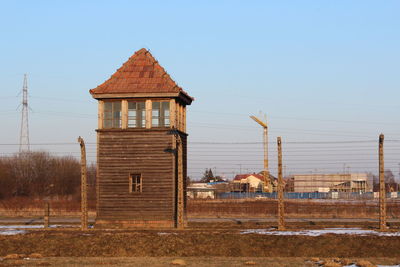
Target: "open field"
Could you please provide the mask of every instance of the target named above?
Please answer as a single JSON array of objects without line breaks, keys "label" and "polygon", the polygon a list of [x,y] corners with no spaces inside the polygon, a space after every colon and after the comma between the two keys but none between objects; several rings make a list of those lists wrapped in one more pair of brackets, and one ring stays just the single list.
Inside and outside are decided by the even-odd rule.
[{"label": "open field", "polygon": [[[293,229],[319,228],[330,227],[358,227],[372,229],[378,227],[378,202],[374,200],[289,200],[285,201],[285,218],[287,227]],[[187,207],[187,217],[190,228],[203,229],[211,228],[215,229],[262,228],[276,227],[277,201],[269,199],[247,199],[243,200],[189,200]],[[0,202],[0,225],[15,224],[43,224],[43,209],[44,203],[40,201],[21,201],[13,200]],[[52,224],[71,225],[80,223],[80,214],[78,202],[58,201],[51,205],[51,216],[50,220]],[[389,199],[387,205],[388,224],[391,229],[400,229],[400,201]],[[89,222],[94,223],[96,213],[92,208],[89,212]]]},{"label": "open field", "polygon": [[[295,200],[285,200],[285,215],[290,218],[379,218],[379,213],[378,200],[336,200],[314,199],[305,200],[301,199]],[[189,217],[275,217],[277,213],[277,201],[269,199],[254,199],[230,200],[194,200],[188,201],[187,211]],[[388,218],[400,218],[400,200],[387,199],[387,214]]]},{"label": "open field", "polygon": [[[343,200],[321,199],[301,199],[295,200],[285,200],[285,215],[290,218],[379,218],[378,200]],[[277,201],[273,199],[230,199],[218,200],[188,200],[187,205],[187,217],[192,218],[273,218],[277,215]],[[29,199],[13,199],[9,200],[0,201],[0,217],[22,217],[43,216],[44,201],[29,201]],[[80,212],[80,204],[75,202],[65,201],[55,201],[50,203],[51,209],[51,214],[57,216],[79,216]],[[387,199],[387,217],[395,219],[400,217],[400,200],[394,199]],[[95,205],[92,204],[89,208],[89,216],[95,216]]]}]

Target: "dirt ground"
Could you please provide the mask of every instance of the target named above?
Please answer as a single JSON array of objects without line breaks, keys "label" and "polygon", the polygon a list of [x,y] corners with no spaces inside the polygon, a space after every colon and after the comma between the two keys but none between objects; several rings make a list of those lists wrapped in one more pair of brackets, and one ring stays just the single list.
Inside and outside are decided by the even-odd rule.
[{"label": "dirt ground", "polygon": [[[181,231],[173,230],[101,230],[93,229],[84,232],[73,229],[30,230],[25,234],[5,236],[0,234],[0,266],[132,266],[173,266],[174,259],[187,266],[245,266],[249,265],[262,266],[322,266],[321,262],[333,262],[333,258],[355,263],[365,259],[374,264],[387,265],[400,264],[400,237],[388,236],[373,236],[328,234],[321,236],[303,236],[295,235],[287,236],[252,234],[241,234],[242,229],[269,229],[277,226],[274,210],[276,203],[272,201],[238,202],[218,203],[213,201],[191,203],[196,205],[188,208],[190,220],[187,229]],[[318,229],[330,227],[360,227],[364,229],[377,229],[378,224],[375,204],[358,210],[358,206],[365,203],[351,202],[341,206],[337,203],[305,201],[288,207],[288,211],[292,210],[293,220],[286,220],[287,229]],[[389,225],[392,231],[399,231],[400,225],[398,213],[399,202],[395,203],[389,213]],[[32,253],[39,253],[44,258],[34,259],[25,259]],[[64,214],[59,214],[71,220],[64,221],[67,226],[76,222]],[[4,259],[5,255],[18,254],[16,259]],[[267,215],[273,220],[262,221],[257,219]],[[220,210],[219,204],[227,205],[224,212]],[[212,219],[208,222],[197,219],[202,217]],[[32,214],[20,213],[22,219]],[[340,265],[324,265],[333,267]],[[35,224],[29,222],[21,224]],[[219,221],[222,217],[226,220]],[[326,215],[320,217],[321,213]]]},{"label": "dirt ground", "polygon": [[333,259],[329,258],[314,259],[301,257],[227,257],[142,257],[125,257],[121,258],[115,257],[78,257],[74,258],[68,257],[52,257],[54,258],[7,260],[0,261],[0,266],[16,266],[20,265],[27,266],[87,266],[91,267],[98,266],[150,266],[154,267],[171,266],[191,266],[195,267],[206,266],[214,267],[221,266],[258,266],[281,267],[294,267],[305,266],[312,267],[321,265],[314,260],[321,262],[332,262],[336,261],[344,263],[359,263],[368,261],[373,264],[388,265],[394,265],[400,263],[400,258],[366,258],[362,259],[356,258]]},{"label": "dirt ground", "polygon": [[11,254],[24,254],[39,253],[46,257],[174,257],[199,257],[210,256],[233,257],[369,257],[386,257],[395,258],[400,257],[400,237],[386,236],[361,236],[328,234],[321,236],[301,236],[295,235],[287,236],[252,234],[241,234],[239,230],[194,230],[172,231],[108,231],[92,230],[83,232],[76,230],[36,230],[25,234],[6,236],[0,236],[0,256]]}]

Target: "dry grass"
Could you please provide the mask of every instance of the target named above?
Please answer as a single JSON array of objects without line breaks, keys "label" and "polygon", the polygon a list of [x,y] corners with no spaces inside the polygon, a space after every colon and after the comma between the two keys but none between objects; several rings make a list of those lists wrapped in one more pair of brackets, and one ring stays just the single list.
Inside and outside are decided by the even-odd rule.
[{"label": "dry grass", "polygon": [[[308,260],[307,258],[301,257],[214,257],[129,257],[72,257],[51,257],[47,258],[30,260],[8,260],[0,262],[0,266],[86,266],[150,266],[154,267],[169,266],[188,266],[193,267],[208,266],[213,267],[222,266],[257,266],[280,267],[297,267],[302,266],[315,267],[320,265]],[[345,260],[352,262],[368,261],[374,264],[387,265],[399,264],[399,258],[372,258],[360,259],[354,258],[352,259],[341,259],[341,263]],[[186,265],[174,265],[173,262],[180,262]],[[332,259],[325,259],[326,263]]]},{"label": "dry grass", "polygon": [[[25,197],[16,197],[0,201],[0,216],[11,216],[20,217],[39,216],[43,216],[44,208],[46,201],[42,199],[36,199]],[[79,215],[80,207],[80,202],[69,198],[61,198],[55,199],[49,201],[51,212],[51,214],[56,215],[61,215],[68,216]],[[95,210],[95,205],[92,200],[89,204],[89,209],[94,212]]]},{"label": "dry grass", "polygon": [[[288,217],[295,218],[373,218],[379,216],[378,200],[351,200],[347,201],[327,200],[285,200],[285,213]],[[242,199],[240,200],[192,200],[188,201],[187,211],[189,216],[194,217],[266,217],[264,216],[273,217],[277,215],[277,201],[268,199],[264,200],[256,200],[252,199],[246,200]],[[394,200],[387,200],[387,212],[388,218],[400,218],[400,201]]]},{"label": "dry grass", "polygon": [[[379,215],[378,202],[371,200],[357,200],[347,201],[325,200],[285,200],[285,213],[287,217],[294,218],[377,218]],[[229,200],[189,200],[187,204],[187,212],[189,217],[196,218],[196,217],[207,218],[229,217],[240,218],[275,217],[277,213],[277,204],[276,200],[267,199],[259,200],[251,199]],[[43,200],[19,197],[0,201],[0,216],[42,216],[45,201]],[[80,201],[69,199],[50,200],[51,213],[54,215],[67,216],[78,215],[80,210]],[[400,218],[400,201],[392,200],[387,200],[387,212],[388,218]],[[89,210],[95,213],[95,200],[89,201]]]}]

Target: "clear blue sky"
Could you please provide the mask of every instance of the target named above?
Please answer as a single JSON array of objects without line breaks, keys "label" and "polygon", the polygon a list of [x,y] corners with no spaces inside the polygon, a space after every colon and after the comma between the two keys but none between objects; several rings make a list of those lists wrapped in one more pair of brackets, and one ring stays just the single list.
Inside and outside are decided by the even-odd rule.
[{"label": "clear blue sky", "polygon": [[[379,133],[383,132],[388,140],[400,140],[400,74],[400,1],[366,1],[196,1],[79,1],[2,1],[0,11],[0,95],[1,143],[19,143],[20,114],[17,110],[24,72],[29,74],[30,106],[30,143],[57,142],[75,142],[79,134],[89,142],[95,142],[97,107],[87,91],[104,81],[137,50],[143,47],[148,48],[180,86],[196,98],[188,113],[190,141],[189,170],[192,176],[198,176],[206,166],[225,174],[243,171],[258,171],[261,167],[261,145],[232,145],[229,151],[221,145],[201,145],[194,142],[261,142],[261,129],[247,117],[261,110],[267,114],[270,128],[270,142],[275,142],[277,136],[282,136],[285,142],[369,140],[377,139]],[[310,157],[311,162],[287,161],[288,172],[311,171],[340,171],[347,160],[342,157],[329,154],[317,165],[320,156]],[[367,143],[358,147],[354,144],[339,144],[348,148],[340,153],[355,154],[347,161],[362,161],[359,166],[354,163],[348,163],[352,171],[363,171],[365,166],[376,172],[376,143]],[[387,166],[398,174],[400,143],[387,143]],[[36,147],[38,148],[77,153],[78,147]],[[2,153],[14,152],[18,146],[1,146]],[[270,155],[273,168],[276,147],[272,144]],[[287,144],[286,149],[296,151],[295,145]],[[363,151],[364,147],[369,152],[367,158]],[[203,156],[199,150],[208,150]],[[237,158],[228,158],[233,153]]]}]

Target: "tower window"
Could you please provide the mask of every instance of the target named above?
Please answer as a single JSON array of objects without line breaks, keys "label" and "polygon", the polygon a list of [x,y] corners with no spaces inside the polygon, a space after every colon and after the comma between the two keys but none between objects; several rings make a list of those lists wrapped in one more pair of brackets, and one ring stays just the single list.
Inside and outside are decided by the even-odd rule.
[{"label": "tower window", "polygon": [[129,101],[128,104],[128,128],[141,128],[145,127],[146,116],[145,103],[146,102],[135,102]]},{"label": "tower window", "polygon": [[139,192],[139,193],[142,192],[142,178],[141,174],[130,174],[129,177],[129,191],[130,193]]},{"label": "tower window", "polygon": [[169,127],[170,125],[170,119],[169,102],[163,101],[153,101],[152,104],[152,126],[155,127]]},{"label": "tower window", "polygon": [[104,128],[121,128],[121,102],[119,101],[106,101],[108,102],[104,102],[104,120],[103,122]]}]

